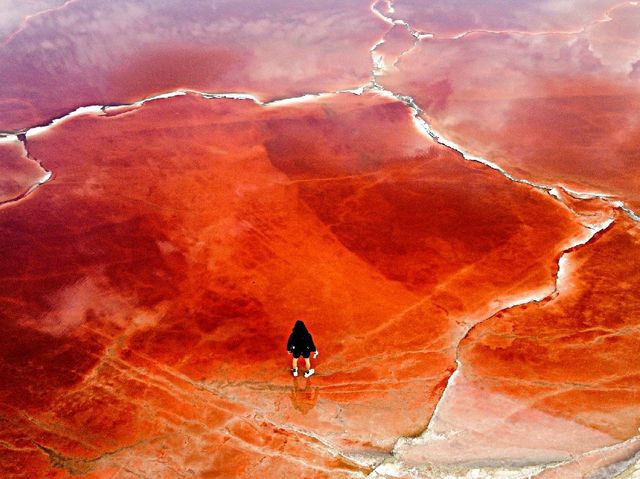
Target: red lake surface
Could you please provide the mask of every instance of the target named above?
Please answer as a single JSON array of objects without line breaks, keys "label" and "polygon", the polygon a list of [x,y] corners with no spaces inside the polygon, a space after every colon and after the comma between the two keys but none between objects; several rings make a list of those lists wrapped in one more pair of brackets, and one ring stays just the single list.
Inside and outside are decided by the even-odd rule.
[{"label": "red lake surface", "polygon": [[[0,252],[0,476],[10,478],[454,478],[530,478],[635,477],[640,471],[640,371],[636,365],[640,311],[640,253],[639,206],[640,8],[635,2],[505,3],[386,1],[135,2],[82,0],[23,2],[0,3]],[[316,375],[292,377],[286,341],[296,320],[304,320],[320,353],[311,360]]]}]

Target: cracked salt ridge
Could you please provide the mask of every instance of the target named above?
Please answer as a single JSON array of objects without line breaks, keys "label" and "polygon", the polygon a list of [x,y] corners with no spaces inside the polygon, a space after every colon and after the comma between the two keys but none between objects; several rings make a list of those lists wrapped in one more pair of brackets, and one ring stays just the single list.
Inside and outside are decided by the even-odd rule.
[{"label": "cracked salt ridge", "polygon": [[386,42],[386,36],[391,32],[395,25],[402,25],[414,39],[413,43],[410,47],[403,51],[396,57],[391,66],[395,68],[399,63],[402,57],[415,48],[416,46],[422,38],[430,38],[434,35],[418,33],[412,30],[410,26],[406,23],[396,22],[391,28],[384,33],[383,37],[370,48],[371,55],[373,64],[373,68],[371,72],[372,83],[376,85],[376,79],[379,74],[383,74],[387,69],[383,55],[378,55],[375,53],[378,48]]},{"label": "cracked salt ridge", "polygon": [[208,99],[221,99],[250,100],[261,106],[281,106],[289,104],[304,102],[313,99],[331,96],[341,93],[349,93],[360,95],[367,90],[366,85],[349,89],[339,89],[334,91],[309,93],[295,97],[282,98],[264,102],[253,94],[247,93],[223,92],[210,92],[188,89],[180,89],[148,97],[132,102],[119,103],[100,105],[93,105],[81,106],[59,117],[54,118],[35,126],[15,131],[0,131],[0,143],[14,141],[21,135],[39,135],[57,124],[72,118],[89,114],[101,115],[110,110],[116,110],[120,108],[139,107],[148,102],[192,94]]},{"label": "cracked salt ridge", "polygon": [[[411,35],[414,36],[414,42],[410,48],[400,53],[392,65],[395,67],[400,58],[406,53],[416,46],[420,38],[414,33],[409,24],[403,21],[394,21],[377,10],[376,5],[381,2],[381,0],[377,0],[372,4],[370,5],[370,9],[373,13],[391,26],[373,46],[369,50],[372,59],[373,67],[371,71],[371,84],[376,84],[376,72],[381,73],[386,69],[383,55],[376,55],[377,48],[384,44],[387,35],[393,30],[394,26],[399,25],[404,26]],[[386,0],[388,12],[393,13],[393,9],[391,0]]]},{"label": "cracked salt ridge", "polygon": [[622,211],[635,221],[640,223],[640,216],[634,211],[626,206],[624,202],[617,200],[611,200],[612,195],[598,192],[580,192],[570,189],[563,185],[553,186],[516,177],[511,174],[498,165],[484,158],[471,154],[454,142],[445,138],[436,131],[420,116],[424,112],[411,96],[397,94],[387,89],[374,80],[369,88],[365,88],[365,91],[372,91],[392,97],[402,102],[412,110],[414,121],[418,130],[433,140],[442,145],[457,152],[466,160],[480,163],[498,172],[511,181],[527,185],[536,189],[543,190],[555,199],[559,201],[567,208],[572,209],[557,195],[557,188],[561,188],[573,197],[580,199],[602,199]]},{"label": "cracked salt ridge", "polygon": [[[412,97],[396,94],[386,88],[377,82],[377,73],[384,71],[381,57],[375,57],[374,53],[378,46],[384,43],[384,38],[376,43],[370,50],[374,67],[371,72],[371,86],[367,89],[388,93],[408,106],[413,112],[414,120],[419,129],[437,142],[454,150],[461,154],[465,160],[479,162],[497,171],[510,180],[528,185],[532,187],[544,190],[577,216],[581,216],[563,200],[556,191],[558,187],[575,198],[582,199],[601,199],[624,212],[634,221],[640,222],[640,216],[621,201],[611,201],[611,196],[603,193],[573,191],[562,185],[554,187],[515,177],[495,163],[468,153],[459,145],[443,137],[433,129],[420,115],[423,111]],[[610,14],[617,9],[627,5],[638,6],[640,2],[636,1],[630,1],[613,6],[603,14],[601,19],[595,20],[580,30],[567,32],[534,32],[512,31],[471,30],[453,37],[436,37],[441,38],[458,39],[472,33],[514,34],[533,35],[560,34],[578,34],[595,25],[613,20]],[[387,23],[394,25],[403,25],[415,39],[413,45],[398,55],[392,66],[396,67],[402,56],[411,51],[423,38],[436,38],[435,34],[419,32],[411,27],[409,23],[400,19],[394,19],[385,15],[376,8],[384,0],[377,0],[369,7],[373,13]],[[387,13],[394,13],[392,0],[385,0],[387,5]],[[592,230],[593,226],[583,225]]]},{"label": "cracked salt ridge", "polygon": [[[440,441],[447,440],[457,432],[440,434],[433,431],[434,421],[438,416],[441,406],[446,400],[448,391],[454,385],[462,367],[462,363],[459,358],[460,348],[462,344],[473,330],[500,313],[515,307],[533,303],[538,304],[544,301],[555,297],[559,294],[560,284],[569,275],[566,270],[570,267],[566,255],[582,247],[586,246],[596,238],[601,235],[614,224],[614,218],[610,218],[591,231],[584,238],[576,238],[576,241],[565,248],[560,255],[557,262],[557,271],[552,291],[528,298],[522,298],[502,308],[486,318],[470,326],[459,341],[456,347],[455,369],[449,378],[424,432],[417,437],[400,437],[396,442],[389,456],[376,467],[368,477],[375,479],[381,474],[399,477],[418,473],[418,468],[409,468],[395,457],[399,446],[413,446],[425,444],[431,441]],[[501,474],[501,477],[525,478],[542,472],[550,466],[546,464],[527,467],[525,468],[519,467],[511,469],[485,468],[468,469],[463,475],[453,476],[447,472],[447,477],[473,478],[484,476],[478,475],[472,471],[490,471]],[[620,444],[606,446],[612,449]],[[554,463],[554,468],[564,463]]]},{"label": "cracked salt ridge", "polygon": [[[405,104],[412,111],[415,124],[420,132],[426,135],[438,143],[459,153],[465,160],[479,162],[499,172],[509,180],[543,190],[570,209],[557,195],[556,190],[559,187],[572,196],[581,199],[603,199],[624,212],[636,222],[640,222],[640,216],[621,201],[610,201],[611,196],[603,193],[574,191],[564,186],[550,186],[515,177],[493,162],[471,154],[455,143],[443,137],[433,129],[420,115],[423,111],[412,97],[394,93],[377,82],[374,67],[371,83],[357,88],[337,90],[330,92],[309,93],[296,97],[278,99],[267,102],[261,101],[257,96],[248,93],[206,92],[188,89],[181,89],[144,98],[135,102],[116,104],[82,106],[60,117],[51,120],[44,124],[22,130],[16,133],[6,132],[0,132],[0,142],[20,140],[21,136],[26,141],[27,135],[34,136],[43,133],[57,124],[72,118],[88,114],[104,114],[107,110],[129,107],[139,107],[150,101],[194,94],[206,99],[222,99],[249,100],[261,106],[267,107],[271,106],[275,107],[305,102],[314,99],[332,96],[341,93],[348,93],[359,95],[369,92],[393,98]],[[10,201],[14,202],[19,201],[52,178],[52,173],[38,160],[31,158],[39,164],[47,174],[19,197]],[[372,46],[371,53],[384,42],[384,38]]]},{"label": "cracked salt ridge", "polygon": [[53,176],[53,172],[44,166],[42,162],[31,155],[28,150],[26,137],[23,133],[15,136],[15,138],[7,137],[0,138],[0,144],[5,143],[14,143],[16,139],[20,142],[24,151],[24,156],[28,161],[32,161],[38,164],[38,165],[43,171],[43,176],[30,185],[24,192],[12,198],[0,202],[0,208],[9,205],[17,203],[28,196],[40,186],[48,182]]},{"label": "cracked salt ridge", "polygon": [[[448,40],[452,39],[457,40],[476,33],[495,34],[505,34],[529,36],[558,35],[574,35],[583,33],[594,26],[599,24],[608,22],[614,20],[610,15],[617,9],[627,6],[639,6],[640,2],[636,1],[628,1],[615,5],[604,12],[600,19],[596,19],[577,30],[561,31],[541,31],[535,32],[516,30],[496,30],[482,29],[466,31],[453,36],[440,36],[433,33],[427,33],[413,29],[406,20],[398,19],[394,19],[385,15],[376,8],[378,4],[383,2],[383,0],[377,0],[370,7],[373,13],[387,23],[394,25],[400,24],[405,26],[413,36],[417,39],[416,43],[425,38],[431,38]],[[387,12],[391,14],[395,12],[392,0],[384,0],[387,5]],[[416,45],[414,44],[409,50],[410,50]]]},{"label": "cracked salt ridge", "polygon": [[[413,36],[417,39],[420,40],[424,38],[434,38],[434,34],[420,31],[413,28],[407,21],[399,19],[394,19],[385,15],[376,8],[378,4],[382,3],[383,0],[377,0],[370,5],[370,9],[374,14],[385,22],[393,26],[397,25],[401,25],[405,27],[410,33]],[[386,0],[388,13],[393,13],[392,1]]]},{"label": "cracked salt ridge", "polygon": [[365,86],[352,89],[337,90],[333,92],[311,93],[296,97],[280,99],[264,102],[254,95],[242,93],[215,93],[186,89],[182,89],[145,98],[134,102],[118,104],[80,106],[74,110],[60,117],[52,119],[43,124],[13,132],[0,132],[0,144],[20,141],[25,151],[25,158],[36,162],[45,173],[41,178],[28,187],[26,191],[11,199],[0,202],[0,208],[7,205],[16,203],[24,199],[32,193],[40,186],[48,182],[54,177],[53,172],[46,167],[41,161],[35,158],[27,150],[27,136],[33,137],[43,133],[60,123],[79,116],[88,115],[103,115],[109,110],[116,110],[120,108],[139,107],[150,101],[194,94],[206,99],[222,99],[249,100],[261,106],[268,107],[276,107],[309,101],[309,100],[332,96],[339,93],[349,93],[360,95],[365,91]]},{"label": "cracked salt ridge", "polygon": [[[619,8],[630,5],[638,6],[640,2],[636,1],[630,1],[621,3],[612,7],[603,13],[602,17],[593,21],[579,30],[571,31],[528,32],[524,31],[474,30],[467,31],[452,37],[445,37],[416,30],[406,21],[401,19],[394,19],[383,14],[377,7],[383,0],[376,0],[371,4],[370,9],[374,14],[390,25],[403,25],[415,39],[411,47],[399,54],[391,66],[396,67],[403,56],[415,48],[420,41],[426,38],[451,39],[459,39],[473,33],[508,34],[518,34],[531,36],[557,34],[575,35],[583,32],[597,24],[612,21],[611,13]],[[546,190],[549,194],[559,201],[573,213],[579,215],[558,196],[554,188],[547,185],[536,184],[527,180],[515,178],[496,164],[482,158],[470,154],[453,142],[443,138],[429,126],[427,122],[419,115],[423,111],[412,97],[399,95],[389,92],[397,99],[402,101],[414,111],[414,119],[420,128],[436,141],[441,144],[457,151],[467,160],[480,162],[498,171],[510,180]],[[609,201],[610,195],[599,193],[578,193],[571,196],[587,199],[601,198],[626,213],[633,220],[640,223],[640,216],[620,201]],[[390,30],[370,50],[374,67],[371,72],[371,81],[372,89],[388,90],[377,82],[377,74],[383,72],[385,68],[381,56],[376,57],[374,52],[384,41],[384,37]],[[387,13],[394,14],[393,0],[384,0],[387,6]],[[571,195],[570,189],[560,185],[559,187]]]}]

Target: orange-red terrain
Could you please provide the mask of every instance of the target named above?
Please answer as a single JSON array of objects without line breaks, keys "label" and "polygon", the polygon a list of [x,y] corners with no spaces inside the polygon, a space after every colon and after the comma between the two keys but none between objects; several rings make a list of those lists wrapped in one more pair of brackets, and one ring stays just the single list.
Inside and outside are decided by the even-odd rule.
[{"label": "orange-red terrain", "polygon": [[[633,477],[640,469],[640,371],[637,367],[640,272],[637,117],[639,90],[635,5],[591,1],[588,8],[532,4],[511,15],[498,1],[486,4],[397,2],[148,2],[75,0],[22,5],[11,0],[2,28],[0,114],[0,431],[0,476],[10,478],[445,478],[528,478]],[[320,352],[312,378],[292,377],[285,344],[295,320],[304,319]]]}]

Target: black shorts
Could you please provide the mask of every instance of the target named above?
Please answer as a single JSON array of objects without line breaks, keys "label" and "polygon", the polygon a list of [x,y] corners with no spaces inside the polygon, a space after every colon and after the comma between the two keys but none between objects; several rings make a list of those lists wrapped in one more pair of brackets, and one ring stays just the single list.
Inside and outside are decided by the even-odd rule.
[{"label": "black shorts", "polygon": [[308,359],[310,356],[310,351],[304,351],[304,352],[293,350],[292,353],[294,358],[299,358],[301,354],[303,358]]}]

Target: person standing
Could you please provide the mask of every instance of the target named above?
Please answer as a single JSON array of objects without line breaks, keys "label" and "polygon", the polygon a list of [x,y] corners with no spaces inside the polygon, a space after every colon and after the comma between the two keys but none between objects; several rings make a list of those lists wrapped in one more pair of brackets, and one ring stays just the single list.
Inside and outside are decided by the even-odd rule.
[{"label": "person standing", "polygon": [[305,361],[306,371],[303,376],[307,378],[314,374],[315,370],[311,368],[310,359],[310,354],[314,352],[314,359],[318,356],[318,352],[316,348],[311,335],[302,320],[297,320],[288,339],[287,348],[288,353],[293,355],[292,364],[292,375],[297,378],[298,374],[298,365],[297,367],[298,358],[302,355]]}]

